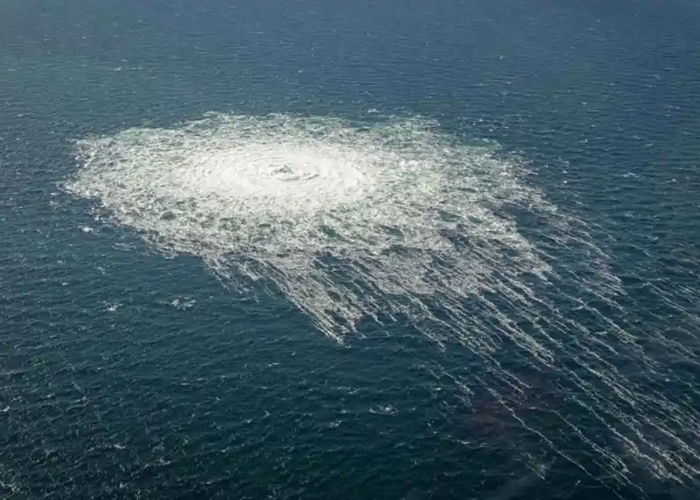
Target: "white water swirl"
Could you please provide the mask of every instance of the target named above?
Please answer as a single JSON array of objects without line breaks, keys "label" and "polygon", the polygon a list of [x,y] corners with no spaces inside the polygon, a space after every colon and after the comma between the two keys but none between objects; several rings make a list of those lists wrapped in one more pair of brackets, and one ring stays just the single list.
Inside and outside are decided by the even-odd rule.
[{"label": "white water swirl", "polygon": [[[693,483],[700,475],[697,463],[700,427],[698,412],[633,379],[634,371],[622,372],[610,359],[624,359],[652,379],[657,361],[641,348],[634,335],[605,311],[622,312],[613,298],[624,293],[617,279],[608,272],[606,254],[594,244],[583,222],[561,213],[537,190],[523,182],[523,169],[516,161],[504,159],[492,147],[468,144],[441,132],[435,123],[421,119],[391,119],[362,126],[327,117],[213,115],[172,129],[130,129],[111,136],[84,139],[77,142],[78,175],[65,186],[70,193],[96,200],[116,224],[134,228],[160,251],[200,255],[230,287],[245,278],[272,283],[328,336],[342,342],[365,317],[385,322],[400,319],[440,343],[455,342],[469,349],[487,367],[492,379],[481,381],[512,416],[563,459],[579,464],[554,438],[543,421],[522,415],[513,402],[528,389],[528,383],[495,360],[502,349],[514,349],[533,370],[562,375],[571,391],[569,401],[591,420],[607,427],[618,448],[610,449],[596,434],[559,414],[563,425],[611,476],[626,481],[630,457],[646,464],[657,477]],[[553,295],[565,296],[584,315],[605,326],[603,332],[561,311]],[[512,208],[525,212],[545,242],[536,246],[519,229]],[[667,344],[682,356],[692,356],[681,347]],[[559,258],[566,251],[575,257],[569,261]],[[573,289],[558,288],[565,280]]]}]

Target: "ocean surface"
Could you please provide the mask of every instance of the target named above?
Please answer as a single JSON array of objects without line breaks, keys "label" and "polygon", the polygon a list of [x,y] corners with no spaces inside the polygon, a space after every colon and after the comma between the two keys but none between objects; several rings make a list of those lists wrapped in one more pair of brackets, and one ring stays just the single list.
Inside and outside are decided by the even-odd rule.
[{"label": "ocean surface", "polygon": [[379,1],[264,0],[0,0],[0,499],[394,499],[399,500],[696,499],[700,497],[700,5],[696,0],[393,0]]}]

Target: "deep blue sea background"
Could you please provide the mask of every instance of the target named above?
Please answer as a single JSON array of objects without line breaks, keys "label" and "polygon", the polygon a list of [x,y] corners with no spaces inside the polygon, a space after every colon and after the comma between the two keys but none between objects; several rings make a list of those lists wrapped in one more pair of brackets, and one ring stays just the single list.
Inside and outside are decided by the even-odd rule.
[{"label": "deep blue sea background", "polygon": [[[136,125],[170,126],[210,111],[256,114],[279,112],[358,117],[373,108],[387,114],[426,116],[457,137],[491,139],[526,159],[535,174],[527,178],[555,204],[590,223],[597,243],[613,255],[612,270],[626,286],[627,321],[641,332],[653,330],[679,339],[696,357],[667,360],[665,390],[698,409],[700,376],[700,6],[696,0],[454,0],[426,1],[216,0],[0,0],[0,498],[465,499],[700,499],[700,486],[656,480],[640,464],[631,487],[585,473],[515,426],[497,422],[504,415],[463,412],[458,388],[444,375],[465,369],[459,348],[443,350],[408,328],[367,326],[343,347],[328,339],[280,295],[249,297],[229,292],[197,258],[159,256],[130,230],[105,227],[92,235],[79,229],[93,223],[88,202],[70,198],[56,186],[77,171],[70,141],[91,134],[110,134]],[[542,479],[522,463],[524,449],[548,468]]]}]

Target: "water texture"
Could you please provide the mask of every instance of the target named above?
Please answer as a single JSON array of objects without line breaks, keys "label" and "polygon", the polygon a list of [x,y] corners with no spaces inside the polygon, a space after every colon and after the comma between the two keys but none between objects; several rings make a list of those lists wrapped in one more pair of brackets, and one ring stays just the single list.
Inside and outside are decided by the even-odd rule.
[{"label": "water texture", "polygon": [[103,2],[0,1],[0,402],[0,498],[256,498],[517,499],[568,498],[691,499],[700,495],[700,239],[700,141],[699,6],[692,1],[580,2],[449,1],[433,5],[410,1],[345,5],[319,2]]}]

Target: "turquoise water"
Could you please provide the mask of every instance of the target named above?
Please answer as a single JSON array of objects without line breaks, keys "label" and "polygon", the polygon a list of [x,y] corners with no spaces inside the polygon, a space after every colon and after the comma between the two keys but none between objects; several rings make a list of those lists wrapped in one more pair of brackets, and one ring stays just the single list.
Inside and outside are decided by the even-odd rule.
[{"label": "turquoise water", "polygon": [[[690,1],[655,2],[447,1],[434,6],[414,1],[374,3],[259,2],[12,1],[0,4],[0,498],[364,498],[399,499],[696,498],[700,489],[699,289],[700,117],[698,5]],[[199,252],[168,252],[142,233],[147,210],[130,223],[99,207],[104,198],[79,196],[64,187],[83,173],[74,141],[96,136],[115,137],[136,127],[177,130],[210,112],[250,118],[256,126],[270,113],[318,117],[322,132],[335,131],[328,120],[341,119],[348,129],[373,132],[381,124],[429,120],[456,148],[486,144],[499,165],[513,165],[519,181],[502,202],[489,190],[482,219],[512,221],[511,241],[527,242],[550,271],[546,278],[530,275],[515,246],[499,252],[468,225],[456,225],[443,237],[458,249],[458,267],[440,267],[420,299],[432,316],[426,325],[410,307],[403,315],[389,308],[420,296],[412,280],[393,299],[343,268],[359,251],[339,252],[335,281],[350,276],[379,309],[376,320],[366,315],[340,342],[328,336],[303,306],[317,307],[284,289],[264,265],[257,281],[240,274],[225,277]],[[147,190],[117,199],[121,208],[150,195]],[[225,257],[231,266],[252,256],[235,250]],[[476,286],[468,291],[451,292],[445,283]],[[453,271],[488,265],[488,273]],[[414,147],[420,152],[435,145],[433,138]],[[482,169],[483,186],[490,186],[491,173]],[[458,200],[449,207],[469,208]]]}]

